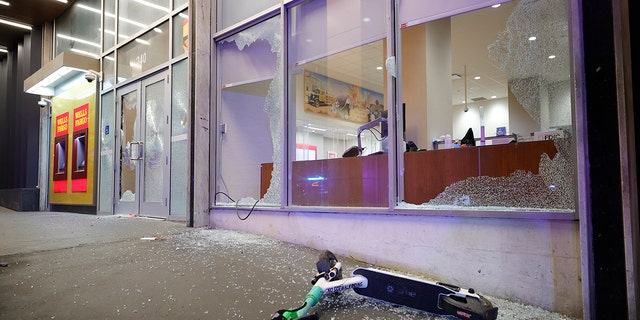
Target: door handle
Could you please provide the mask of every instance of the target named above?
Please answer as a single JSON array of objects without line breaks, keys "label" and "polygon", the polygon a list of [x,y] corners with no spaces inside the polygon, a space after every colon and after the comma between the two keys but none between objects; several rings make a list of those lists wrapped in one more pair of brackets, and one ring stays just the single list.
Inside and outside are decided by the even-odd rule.
[{"label": "door handle", "polygon": [[143,150],[142,145],[143,147],[143,142],[141,141],[134,141],[130,142],[130,160],[134,161],[135,160],[142,160],[143,158]]}]

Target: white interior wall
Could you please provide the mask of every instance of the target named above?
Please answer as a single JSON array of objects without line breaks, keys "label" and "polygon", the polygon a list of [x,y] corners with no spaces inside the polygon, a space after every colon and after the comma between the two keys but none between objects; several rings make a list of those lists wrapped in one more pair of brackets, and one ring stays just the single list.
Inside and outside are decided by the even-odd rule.
[{"label": "white interior wall", "polygon": [[[471,127],[474,133],[474,137],[479,138],[481,133],[480,128],[480,118],[479,107],[482,106],[484,110],[485,137],[496,136],[496,129],[499,127],[506,127],[508,133],[510,132],[509,119],[509,108],[507,98],[502,98],[467,104],[468,110],[466,113],[464,110],[466,105],[457,105],[453,107],[453,125],[452,140],[461,139]],[[491,144],[489,141],[487,144]]]},{"label": "white interior wall", "polygon": [[269,126],[269,119],[263,108],[265,97],[226,91],[221,96],[222,111],[219,120],[226,125],[226,132],[221,138],[220,142],[221,146],[219,155],[220,159],[221,184],[222,190],[226,192],[234,199],[250,196],[256,199],[260,199],[260,163],[272,163],[273,148]]}]

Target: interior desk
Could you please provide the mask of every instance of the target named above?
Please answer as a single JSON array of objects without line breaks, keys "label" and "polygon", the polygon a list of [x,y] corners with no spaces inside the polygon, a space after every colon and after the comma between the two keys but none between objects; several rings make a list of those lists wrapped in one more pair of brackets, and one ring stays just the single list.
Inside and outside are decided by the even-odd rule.
[{"label": "interior desk", "polygon": [[[520,142],[507,144],[412,152],[404,152],[404,201],[413,204],[422,204],[434,198],[448,186],[469,177],[480,176],[508,176],[516,170],[523,170],[538,174],[540,156],[545,153],[552,159],[557,152],[552,140],[545,141]],[[292,204],[307,206],[354,206],[371,207],[388,205],[388,155],[381,154],[370,156],[292,162]],[[261,195],[264,196],[270,183],[272,164],[266,163],[261,166]]]},{"label": "interior desk", "polygon": [[479,176],[488,176],[493,177],[508,176],[517,170],[522,170],[538,174],[541,154],[546,153],[552,160],[557,152],[552,140],[521,142],[505,144],[428,151],[410,152],[404,154],[405,177],[404,190],[405,202],[415,204],[421,204],[429,201],[445,190],[447,186],[470,177]]}]

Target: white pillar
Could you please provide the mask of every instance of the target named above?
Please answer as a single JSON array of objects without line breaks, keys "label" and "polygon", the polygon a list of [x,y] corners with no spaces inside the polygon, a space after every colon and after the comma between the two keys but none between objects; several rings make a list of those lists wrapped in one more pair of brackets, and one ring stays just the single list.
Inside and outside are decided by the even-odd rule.
[{"label": "white pillar", "polygon": [[427,141],[431,141],[435,138],[448,134],[452,134],[452,128],[453,124],[452,115],[452,111],[451,56],[451,29],[450,18],[429,22],[426,27],[426,70],[427,124]]}]

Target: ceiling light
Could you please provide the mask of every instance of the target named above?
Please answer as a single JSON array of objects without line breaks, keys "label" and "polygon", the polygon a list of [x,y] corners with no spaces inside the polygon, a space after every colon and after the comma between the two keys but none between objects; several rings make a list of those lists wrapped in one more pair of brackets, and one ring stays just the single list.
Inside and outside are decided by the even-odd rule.
[{"label": "ceiling light", "polygon": [[554,55],[550,55],[549,54],[548,59],[554,59],[557,57]]},{"label": "ceiling light", "polygon": [[59,2],[64,3],[68,3],[68,1],[66,0],[56,0]]},{"label": "ceiling light", "polygon": [[8,53],[8,50],[4,48],[0,48],[0,53]]},{"label": "ceiling light", "polygon": [[[119,21],[125,22],[136,26],[137,26],[141,28],[145,28],[148,26],[146,25],[120,16]],[[82,4],[78,4],[77,7],[80,8],[99,14],[103,13],[98,9],[87,6]],[[107,17],[111,18],[115,18],[115,14],[109,12],[105,12],[104,15]]]},{"label": "ceiling light", "polygon": [[314,131],[322,131],[322,132],[326,131],[326,129],[309,126],[306,126],[307,129]]},{"label": "ceiling light", "polygon": [[87,52],[89,51],[82,50],[75,48],[71,48],[70,50],[76,53],[77,53],[88,56],[98,59],[99,59],[99,56],[93,53]]},{"label": "ceiling light", "polygon": [[501,6],[501,4],[495,4],[490,7],[494,8],[497,8]]},{"label": "ceiling light", "polygon": [[383,70],[383,67],[381,66],[377,66],[376,69],[379,70]]},{"label": "ceiling light", "polygon": [[10,3],[6,1],[0,1],[0,5],[9,6],[10,6]]},{"label": "ceiling light", "polygon": [[146,45],[151,45],[149,41],[141,39],[135,39],[134,41],[141,44]]},{"label": "ceiling light", "polygon": [[96,47],[97,48],[101,48],[100,44],[98,43],[93,42],[78,38],[62,34],[56,34],[57,37],[72,41],[73,41],[85,44]]},{"label": "ceiling light", "polygon": [[475,76],[474,79],[477,80],[481,79],[481,77],[479,76]]},{"label": "ceiling light", "polygon": [[532,36],[528,38],[529,41],[533,41],[537,40],[537,37],[536,36]]},{"label": "ceiling light", "polygon": [[498,96],[493,95],[492,94],[491,99],[494,99]]},{"label": "ceiling light", "polygon": [[100,9],[95,8],[82,4],[77,4],[77,7],[83,9],[96,13],[101,14],[101,13]]},{"label": "ceiling light", "polygon": [[28,30],[32,30],[32,27],[28,25],[7,20],[3,19],[0,18],[0,23]]},{"label": "ceiling light", "polygon": [[141,0],[133,0],[145,6],[156,9],[162,11],[166,12],[170,12],[170,10],[166,7],[161,6],[147,1]]}]

